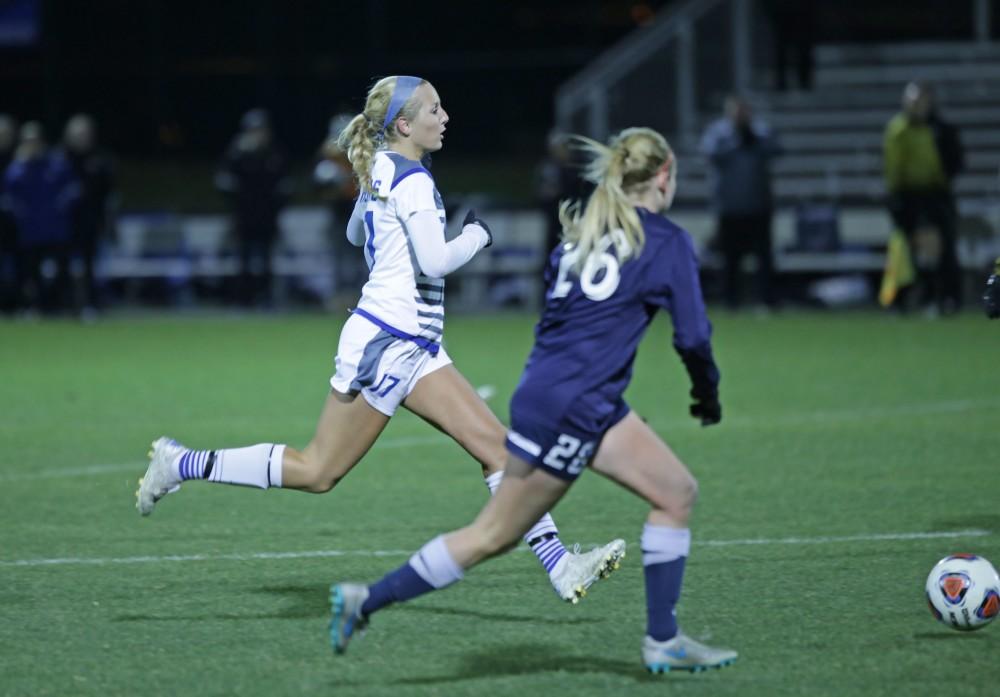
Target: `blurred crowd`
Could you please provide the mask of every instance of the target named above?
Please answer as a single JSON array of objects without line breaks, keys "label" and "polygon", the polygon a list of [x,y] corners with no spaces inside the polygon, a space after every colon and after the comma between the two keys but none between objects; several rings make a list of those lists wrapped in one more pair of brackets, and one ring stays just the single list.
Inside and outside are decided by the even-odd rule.
[{"label": "blurred crowd", "polygon": [[[99,146],[95,121],[85,114],[76,114],[67,121],[59,144],[51,145],[41,124],[34,120],[18,125],[10,116],[0,115],[0,276],[2,299],[5,307],[30,312],[75,310],[85,316],[94,313],[99,304],[94,268],[98,242],[106,226],[114,178],[113,161]],[[71,264],[75,259],[82,265],[81,288],[76,288],[71,272]]]},{"label": "blurred crowd", "polygon": [[[106,302],[95,270],[100,244],[111,237],[115,196],[115,170],[112,156],[99,144],[96,121],[85,113],[72,116],[65,124],[60,141],[51,144],[41,123],[34,120],[19,124],[12,118],[0,113],[0,309],[24,315],[49,314],[76,314],[86,319],[95,317]],[[245,113],[217,168],[213,186],[224,198],[230,210],[230,233],[239,267],[229,298],[242,305],[261,307],[271,304],[274,248],[279,236],[279,215],[291,200],[295,190],[288,155],[275,139],[269,112],[256,107]],[[329,131],[315,154],[311,189],[329,208],[332,232],[348,220],[358,191],[349,162],[335,145],[336,137],[348,117],[339,114],[330,120]],[[364,266],[343,247],[348,243],[342,234],[331,234],[337,287],[357,286]]]},{"label": "blurred crowd", "polygon": [[[104,305],[95,268],[99,244],[108,231],[115,190],[115,169],[111,155],[101,146],[93,117],[75,114],[65,124],[59,139],[52,144],[39,121],[18,122],[0,113],[0,308],[22,312],[73,312],[89,318]],[[957,215],[952,183],[964,164],[958,131],[941,117],[931,85],[914,81],[903,89],[901,111],[885,126],[883,156],[888,213],[894,229],[882,298],[884,304],[904,311],[917,305],[944,315],[961,306],[961,279],[956,250]],[[741,94],[726,97],[722,114],[707,125],[698,147],[708,165],[710,206],[717,222],[710,248],[720,264],[721,295],[730,309],[750,304],[765,310],[778,307],[781,297],[775,282],[772,225],[775,209],[772,166],[784,152],[778,135]],[[267,306],[272,298],[273,254],[279,235],[279,215],[295,193],[288,155],[276,140],[268,112],[257,107],[244,113],[215,173],[214,186],[228,202],[238,275],[229,297],[244,306]],[[329,209],[333,274],[337,289],[357,289],[365,278],[363,265],[340,232],[351,213],[358,190],[347,157],[336,147],[336,137],[350,116],[335,114],[312,162],[311,189]],[[548,137],[547,154],[538,167],[535,188],[537,203],[546,220],[545,250],[551,250],[560,240],[559,201],[585,197],[588,185],[580,176],[581,163],[568,135],[554,130]],[[746,285],[743,270],[745,257],[753,259],[753,283]]]}]

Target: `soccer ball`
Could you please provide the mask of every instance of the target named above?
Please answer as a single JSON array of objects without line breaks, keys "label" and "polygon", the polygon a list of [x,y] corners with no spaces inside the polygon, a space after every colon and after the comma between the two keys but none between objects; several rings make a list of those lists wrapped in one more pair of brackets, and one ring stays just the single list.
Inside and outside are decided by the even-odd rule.
[{"label": "soccer ball", "polygon": [[933,567],[926,581],[926,595],[931,612],[941,622],[957,630],[968,631],[982,628],[995,619],[1000,612],[1000,579],[995,569],[986,558],[971,554],[955,554],[943,558]]}]

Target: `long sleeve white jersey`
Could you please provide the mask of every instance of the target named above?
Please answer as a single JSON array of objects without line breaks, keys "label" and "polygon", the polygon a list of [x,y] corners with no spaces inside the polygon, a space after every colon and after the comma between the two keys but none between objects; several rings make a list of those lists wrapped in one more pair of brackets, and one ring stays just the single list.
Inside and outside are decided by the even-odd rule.
[{"label": "long sleeve white jersey", "polygon": [[363,247],[370,274],[355,312],[399,338],[411,340],[436,355],[444,326],[444,275],[465,263],[486,244],[487,235],[477,225],[446,245],[444,237],[445,210],[431,173],[419,163],[392,151],[381,151],[376,154],[372,172],[372,189],[376,195],[361,194],[347,229],[347,236],[353,244]]}]

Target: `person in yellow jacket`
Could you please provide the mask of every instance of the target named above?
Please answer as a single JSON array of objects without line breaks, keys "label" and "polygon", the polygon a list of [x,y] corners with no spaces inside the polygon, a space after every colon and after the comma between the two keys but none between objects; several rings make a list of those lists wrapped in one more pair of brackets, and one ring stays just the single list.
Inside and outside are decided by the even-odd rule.
[{"label": "person in yellow jacket", "polygon": [[[952,189],[953,180],[963,166],[963,156],[957,129],[941,119],[936,110],[933,90],[927,83],[911,82],[903,90],[902,110],[888,122],[884,136],[884,173],[888,196],[888,206],[894,225],[912,246],[917,229],[926,225],[934,227],[939,235],[940,247],[936,267],[923,273],[924,296],[922,300],[943,313],[955,312],[961,304],[961,282],[956,250],[956,209]],[[905,305],[905,296],[898,299]]]}]

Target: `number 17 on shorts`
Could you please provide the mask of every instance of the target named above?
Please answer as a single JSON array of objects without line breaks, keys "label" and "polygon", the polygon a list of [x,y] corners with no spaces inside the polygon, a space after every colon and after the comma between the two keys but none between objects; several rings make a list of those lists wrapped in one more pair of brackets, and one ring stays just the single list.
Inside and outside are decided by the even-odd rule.
[{"label": "number 17 on shorts", "polygon": [[400,381],[400,379],[387,373],[385,373],[377,384],[367,389],[380,397],[385,397],[397,386]]}]

